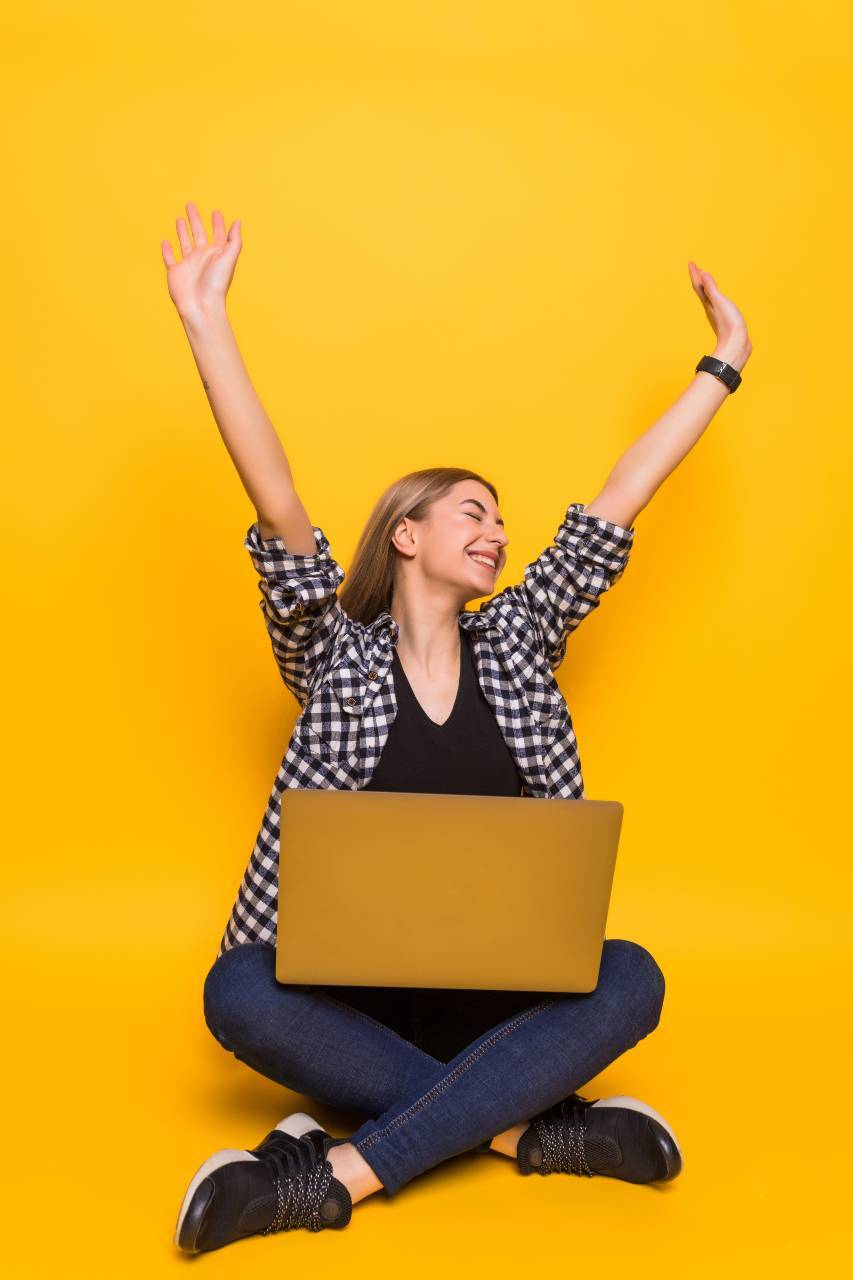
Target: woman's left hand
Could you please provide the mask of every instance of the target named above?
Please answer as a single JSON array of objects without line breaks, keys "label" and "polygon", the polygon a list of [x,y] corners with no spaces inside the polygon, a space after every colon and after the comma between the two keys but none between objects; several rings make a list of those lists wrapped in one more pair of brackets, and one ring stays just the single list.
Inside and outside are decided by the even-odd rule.
[{"label": "woman's left hand", "polygon": [[716,344],[713,355],[724,360],[740,371],[752,352],[752,345],[747,332],[746,322],[734,302],[721,292],[714,278],[709,272],[701,270],[693,261],[689,261],[688,266],[693,287],[703,305],[707,316],[716,337]]}]

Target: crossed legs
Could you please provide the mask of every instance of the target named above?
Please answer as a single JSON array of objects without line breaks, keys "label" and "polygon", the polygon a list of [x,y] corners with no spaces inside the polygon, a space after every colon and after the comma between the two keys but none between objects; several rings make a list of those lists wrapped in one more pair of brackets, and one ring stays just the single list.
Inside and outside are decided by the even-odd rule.
[{"label": "crossed legs", "polygon": [[[382,1186],[391,1196],[418,1174],[497,1135],[503,1135],[583,1085],[657,1026],[666,989],[663,974],[651,954],[639,944],[621,938],[604,942],[598,985],[591,993],[447,993],[461,1047],[446,1062],[411,1041],[389,1022],[405,1027],[398,1010],[390,1009],[388,1022],[319,988],[282,985],[275,980],[275,950],[271,944],[253,943],[234,947],[217,958],[204,983],[205,1021],[216,1039],[246,1065],[288,1088],[333,1107],[360,1112],[369,1117],[345,1144],[330,1151],[340,1169],[349,1167],[359,1198]],[[464,1019],[467,996],[477,997],[468,1031]],[[377,988],[368,1007],[383,1010]],[[358,1177],[362,1161],[374,1175]],[[434,1010],[437,1027],[441,1020],[441,1005]],[[445,1041],[444,1053],[454,1048],[453,1041]]]}]

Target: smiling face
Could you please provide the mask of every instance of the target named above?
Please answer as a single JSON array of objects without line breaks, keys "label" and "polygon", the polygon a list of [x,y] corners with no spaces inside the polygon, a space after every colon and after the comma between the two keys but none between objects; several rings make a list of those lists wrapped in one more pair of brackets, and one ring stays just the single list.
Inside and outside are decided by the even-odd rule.
[{"label": "smiling face", "polygon": [[405,557],[403,567],[408,574],[413,570],[431,584],[457,587],[462,602],[492,593],[499,575],[506,563],[506,549],[509,542],[499,510],[490,491],[477,481],[465,480],[457,483],[441,498],[432,503],[428,517],[417,522],[408,518],[401,521],[395,533],[395,544]]}]

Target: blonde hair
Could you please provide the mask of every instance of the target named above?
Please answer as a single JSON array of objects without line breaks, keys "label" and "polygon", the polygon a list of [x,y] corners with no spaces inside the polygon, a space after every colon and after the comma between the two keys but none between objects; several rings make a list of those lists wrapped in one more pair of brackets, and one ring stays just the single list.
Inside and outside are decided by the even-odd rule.
[{"label": "blonde hair", "polygon": [[378,499],[358,540],[352,562],[338,596],[341,607],[355,621],[368,624],[390,606],[396,553],[392,541],[392,534],[400,520],[405,517],[420,520],[427,518],[432,504],[446,495],[455,484],[465,480],[474,480],[485,486],[498,503],[497,489],[480,474],[468,469],[455,467],[434,467],[408,473],[391,484]]}]

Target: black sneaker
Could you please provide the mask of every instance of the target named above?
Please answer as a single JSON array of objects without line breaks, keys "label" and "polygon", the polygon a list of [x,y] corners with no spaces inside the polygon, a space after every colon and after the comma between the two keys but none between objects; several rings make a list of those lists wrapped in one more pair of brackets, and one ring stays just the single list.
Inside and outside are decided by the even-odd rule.
[{"label": "black sneaker", "polygon": [[587,1176],[602,1175],[637,1183],[672,1180],[683,1168],[681,1149],[669,1124],[647,1104],[633,1097],[615,1096],[593,1101],[572,1094],[533,1118],[518,1143],[517,1158],[519,1172],[523,1174],[563,1172]]},{"label": "black sneaker", "polygon": [[193,1176],[182,1202],[173,1243],[184,1252],[195,1253],[217,1249],[232,1242],[256,1234],[264,1235],[303,1226],[312,1231],[345,1227],[351,1219],[352,1203],[348,1188],[334,1177],[332,1165],[326,1158],[329,1148],[348,1140],[333,1137],[306,1113],[294,1113],[280,1122],[254,1149],[221,1149],[206,1160]]}]

